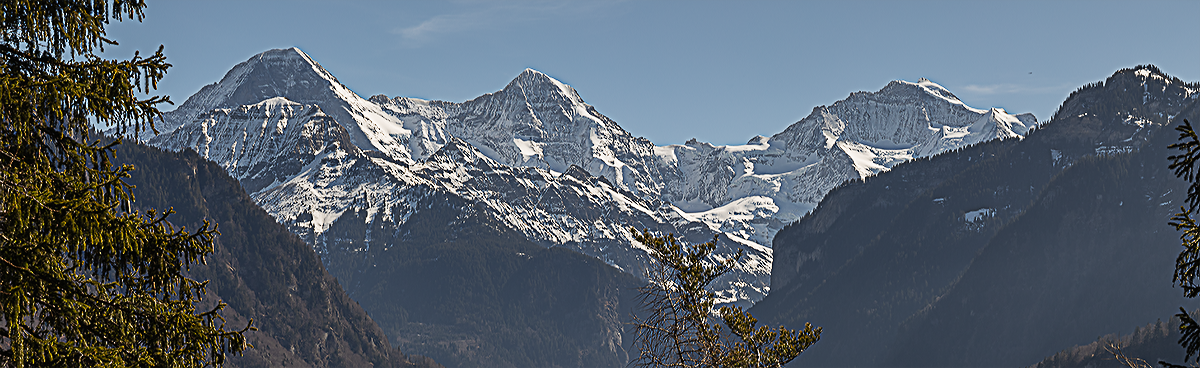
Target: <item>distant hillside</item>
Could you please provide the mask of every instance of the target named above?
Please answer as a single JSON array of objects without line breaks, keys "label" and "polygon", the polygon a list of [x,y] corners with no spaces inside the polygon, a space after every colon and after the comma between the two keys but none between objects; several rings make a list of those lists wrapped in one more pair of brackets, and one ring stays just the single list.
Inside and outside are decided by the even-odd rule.
[{"label": "distant hillside", "polygon": [[260,330],[248,333],[248,340],[256,347],[245,352],[244,356],[231,358],[230,367],[440,367],[429,358],[406,356],[398,350],[391,348],[383,332],[358,304],[349,298],[335,279],[326,271],[312,249],[257,206],[225,170],[190,151],[174,153],[135,144],[123,144],[118,147],[116,162],[131,164],[136,168],[128,182],[135,185],[136,205],[142,208],[173,208],[177,213],[168,218],[177,226],[195,227],[205,219],[217,224],[221,234],[216,238],[216,253],[206,258],[206,264],[194,266],[189,273],[198,280],[211,280],[207,288],[209,297],[222,299],[230,305],[223,314],[231,326],[244,326],[249,317]]},{"label": "distant hillside", "polygon": [[1178,331],[1179,320],[1173,317],[1165,322],[1161,320],[1136,328],[1129,334],[1119,335],[1115,333],[1103,336],[1089,344],[1076,346],[1057,353],[1030,367],[1033,368],[1128,368],[1128,366],[1117,360],[1111,349],[1118,347],[1121,354],[1131,359],[1139,359],[1157,368],[1159,360],[1181,365],[1185,356],[1185,350],[1178,342],[1180,335]]}]

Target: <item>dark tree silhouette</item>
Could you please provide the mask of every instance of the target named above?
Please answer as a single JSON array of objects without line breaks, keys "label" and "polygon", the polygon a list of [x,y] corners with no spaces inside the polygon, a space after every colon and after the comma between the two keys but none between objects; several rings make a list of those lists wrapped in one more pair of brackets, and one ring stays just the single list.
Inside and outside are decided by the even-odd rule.
[{"label": "dark tree silhouette", "polygon": [[[1180,154],[1167,157],[1171,162],[1169,168],[1174,170],[1176,176],[1189,182],[1186,205],[1180,207],[1181,211],[1173,216],[1169,224],[1179,231],[1182,249],[1177,259],[1173,282],[1183,288],[1185,297],[1193,298],[1200,294],[1200,229],[1192,215],[1200,204],[1200,179],[1197,166],[1200,162],[1200,139],[1186,118],[1183,123],[1175,128],[1179,133],[1179,142],[1167,147],[1179,150]],[[1196,362],[1200,362],[1200,325],[1182,306],[1177,316],[1181,321],[1179,328],[1181,335],[1179,342],[1186,350],[1184,363],[1196,355]],[[1185,366],[1160,361],[1159,364],[1171,368],[1181,368]]]},{"label": "dark tree silhouette", "polygon": [[[743,255],[740,251],[735,257],[712,262],[710,256],[716,245],[716,240],[694,245],[686,245],[672,235],[654,237],[647,229],[640,232],[630,229],[635,238],[650,249],[652,258],[649,284],[641,288],[645,314],[634,317],[635,341],[639,354],[633,363],[646,367],[782,367],[819,340],[822,329],[805,322],[804,330],[791,330],[784,327],[773,329],[767,326],[757,326],[758,320],[738,307],[723,306],[713,315],[714,293],[704,287],[734,267]],[[712,323],[713,319],[720,319],[722,323]]]},{"label": "dark tree silhouette", "polygon": [[183,367],[221,365],[227,352],[237,353],[248,347],[241,330],[226,330],[220,313],[223,303],[202,312],[195,309],[205,293],[205,283],[184,276],[185,270],[212,252],[215,228],[205,224],[191,232],[175,228],[165,219],[171,211],[140,213],[134,209],[130,186],[123,181],[133,167],[112,165],[114,145],[98,140],[92,124],[112,126],[129,133],[151,128],[166,97],[137,97],[151,92],[169,67],[161,48],[145,59],[136,53],[131,60],[107,60],[96,54],[116,42],[105,38],[105,25],[111,20],[142,20],[144,1],[46,0],[6,0],[0,4],[0,167],[0,366],[95,366],[124,367],[160,366]]}]

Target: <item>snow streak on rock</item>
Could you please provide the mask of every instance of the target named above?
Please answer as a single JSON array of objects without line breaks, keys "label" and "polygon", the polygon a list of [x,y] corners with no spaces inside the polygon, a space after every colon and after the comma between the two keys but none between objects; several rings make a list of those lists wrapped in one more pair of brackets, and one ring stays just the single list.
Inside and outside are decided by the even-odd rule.
[{"label": "snow streak on rock", "polygon": [[346,210],[367,211],[367,219],[398,226],[420,209],[416,204],[433,193],[448,193],[482,205],[493,216],[534,241],[547,246],[567,246],[641,277],[646,265],[647,251],[628,234],[629,227],[679,234],[696,243],[720,235],[717,259],[745,251],[745,262],[715,286],[723,302],[752,303],[769,293],[772,237],[783,226],[810,211],[829,190],[844,181],[865,178],[902,162],[993,139],[1019,139],[1037,124],[1032,115],[1011,115],[999,109],[981,110],[968,107],[942,87],[923,79],[916,83],[895,81],[876,93],[859,92],[832,105],[815,108],[809,116],[771,137],[759,136],[740,146],[717,146],[692,140],[682,145],[657,146],[626,131],[583,101],[576,90],[542,73],[527,69],[502,90],[460,103],[380,96],[368,100],[355,95],[298,48],[266,51],[235,67],[219,82],[204,88],[159,123],[162,135],[141,137],[158,146],[175,150],[191,148],[230,171],[265,209],[323,253],[322,235]]},{"label": "snow streak on rock", "polygon": [[1011,115],[1001,109],[979,110],[967,106],[939,85],[923,79],[916,83],[894,81],[876,93],[860,92],[832,105],[814,108],[809,116],[771,137],[758,136],[741,146],[715,146],[694,141],[662,148],[663,154],[675,158],[683,181],[667,185],[669,198],[696,218],[713,225],[721,231],[733,233],[762,244],[768,244],[779,229],[810,211],[830,190],[844,181],[861,179],[890,169],[899,163],[994,139],[1020,139],[1037,124],[1031,114]]}]

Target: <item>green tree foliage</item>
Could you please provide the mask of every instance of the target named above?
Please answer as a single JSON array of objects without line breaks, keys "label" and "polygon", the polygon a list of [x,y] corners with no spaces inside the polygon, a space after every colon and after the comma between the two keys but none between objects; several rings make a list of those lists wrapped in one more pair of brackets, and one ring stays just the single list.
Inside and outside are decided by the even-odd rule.
[{"label": "green tree foliage", "polygon": [[[1181,212],[1174,215],[1169,224],[1182,232],[1180,236],[1182,249],[1177,259],[1173,281],[1183,288],[1185,297],[1193,298],[1200,294],[1200,227],[1192,216],[1200,204],[1200,170],[1197,166],[1200,162],[1200,139],[1186,118],[1176,129],[1179,133],[1178,142],[1167,147],[1179,150],[1180,154],[1167,157],[1171,162],[1169,168],[1174,170],[1176,176],[1189,182],[1187,194],[1186,206],[1181,206]],[[1179,327],[1181,335],[1179,342],[1186,350],[1184,362],[1196,355],[1196,361],[1200,363],[1200,325],[1182,306],[1177,316],[1181,322]],[[1165,367],[1184,367],[1160,361],[1159,363]]]},{"label": "green tree foliage", "polygon": [[102,144],[92,129],[93,124],[114,126],[126,133],[152,128],[152,119],[160,115],[157,105],[170,100],[157,96],[138,98],[152,91],[169,66],[160,48],[153,56],[119,60],[101,59],[96,53],[114,42],[105,38],[105,26],[111,20],[142,20],[143,1],[59,0],[3,0],[0,5],[3,42],[0,46],[0,324],[0,365],[17,367],[32,366],[162,366],[179,367],[221,365],[226,353],[236,353],[248,348],[241,330],[225,330],[221,302],[197,312],[206,284],[183,276],[187,269],[212,251],[215,229],[206,224],[192,232],[174,228],[165,218],[171,212],[135,211],[130,186],[123,181],[133,167],[112,165],[113,144]]},{"label": "green tree foliage", "polygon": [[640,232],[630,229],[636,239],[652,250],[652,270],[649,284],[643,287],[641,297],[647,312],[645,316],[634,316],[635,343],[640,355],[633,360],[640,366],[657,367],[782,367],[820,339],[821,329],[806,322],[803,330],[791,330],[781,326],[775,330],[765,326],[757,326],[758,321],[739,307],[722,306],[716,313],[724,324],[712,323],[715,294],[704,287],[735,266],[742,256],[740,251],[736,256],[713,263],[708,261],[716,245],[716,240],[696,245],[685,245],[672,235],[654,236],[647,230]]}]

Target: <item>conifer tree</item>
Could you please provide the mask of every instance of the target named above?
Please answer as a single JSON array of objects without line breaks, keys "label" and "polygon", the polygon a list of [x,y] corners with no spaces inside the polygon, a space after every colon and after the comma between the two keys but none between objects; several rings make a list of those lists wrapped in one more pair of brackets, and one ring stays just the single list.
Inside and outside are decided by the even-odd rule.
[{"label": "conifer tree", "polygon": [[185,277],[186,270],[212,252],[215,228],[206,224],[191,231],[174,227],[165,220],[170,211],[140,213],[134,206],[130,186],[123,182],[132,168],[112,164],[115,143],[104,144],[92,126],[113,126],[123,133],[153,129],[153,119],[160,116],[157,106],[170,100],[160,96],[140,97],[151,94],[169,66],[160,48],[149,58],[136,54],[129,60],[110,60],[97,56],[104,46],[117,44],[105,37],[105,26],[112,20],[142,20],[145,3],[139,0],[1,0],[0,5],[0,167],[0,366],[13,367],[55,366],[168,367],[220,366],[226,353],[237,353],[248,347],[242,333],[249,328],[227,330],[220,312],[224,303],[207,301],[208,307],[198,311],[207,284]]},{"label": "conifer tree", "polygon": [[[1186,119],[1176,129],[1179,133],[1178,142],[1167,147],[1179,150],[1180,154],[1167,157],[1171,162],[1169,168],[1174,170],[1175,175],[1189,183],[1185,206],[1180,207],[1181,211],[1173,216],[1169,224],[1182,232],[1180,236],[1182,249],[1178,257],[1173,281],[1183,289],[1185,297],[1193,298],[1200,294],[1200,226],[1192,216],[1200,203],[1200,138]],[[1185,349],[1186,353],[1183,363],[1196,356],[1195,363],[1200,361],[1200,325],[1182,306],[1177,316],[1181,321],[1179,328],[1181,335],[1179,342]],[[1174,368],[1183,366],[1160,361],[1161,366]]]},{"label": "conifer tree", "polygon": [[738,307],[723,306],[718,309],[716,315],[712,315],[715,294],[704,287],[733,268],[742,257],[742,251],[733,257],[713,263],[709,259],[716,246],[716,238],[709,242],[687,246],[672,235],[654,237],[647,229],[640,232],[630,229],[635,238],[651,250],[652,261],[649,284],[640,289],[645,315],[634,315],[635,343],[640,355],[633,360],[637,365],[647,367],[782,367],[819,340],[822,329],[806,323],[803,330],[792,330],[781,326],[776,329],[758,325],[758,320]]}]

